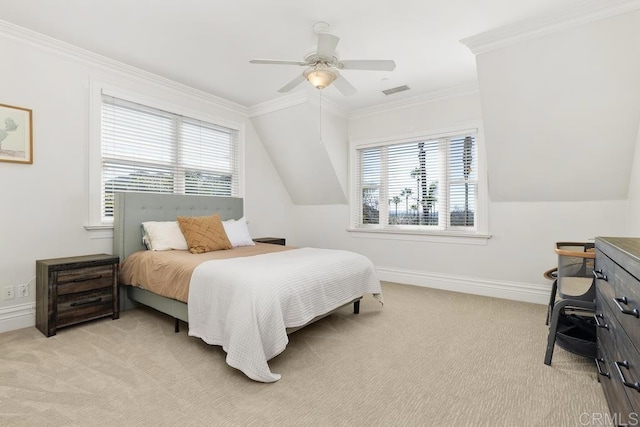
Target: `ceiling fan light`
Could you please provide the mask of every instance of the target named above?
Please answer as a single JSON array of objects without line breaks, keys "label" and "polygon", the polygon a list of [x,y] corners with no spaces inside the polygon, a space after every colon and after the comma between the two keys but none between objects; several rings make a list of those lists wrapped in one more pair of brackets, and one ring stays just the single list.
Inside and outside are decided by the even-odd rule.
[{"label": "ceiling fan light", "polygon": [[306,77],[309,82],[318,89],[322,89],[327,87],[337,78],[337,74],[331,70],[325,69],[316,69],[306,73]]}]

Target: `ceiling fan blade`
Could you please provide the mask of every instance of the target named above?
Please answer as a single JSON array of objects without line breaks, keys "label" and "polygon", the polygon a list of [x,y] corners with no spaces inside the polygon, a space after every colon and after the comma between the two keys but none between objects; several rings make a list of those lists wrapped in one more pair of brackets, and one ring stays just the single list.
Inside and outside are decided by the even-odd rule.
[{"label": "ceiling fan blade", "polygon": [[349,96],[353,95],[358,91],[341,75],[339,75],[333,83],[338,91],[342,93],[345,96]]},{"label": "ceiling fan blade", "polygon": [[332,58],[335,54],[336,47],[340,39],[336,36],[328,33],[318,33],[318,41],[316,55]]},{"label": "ceiling fan blade", "polygon": [[309,65],[306,61],[286,60],[280,60],[260,59],[254,59],[249,61],[250,63],[255,64],[265,64],[288,65],[295,65],[304,66]]},{"label": "ceiling fan blade", "polygon": [[392,60],[344,60],[340,61],[339,68],[343,69],[362,70],[385,71],[393,71],[395,68],[395,62]]},{"label": "ceiling fan blade", "polygon": [[290,82],[277,91],[283,93],[289,92],[291,90],[297,86],[301,83],[307,79],[301,74]]}]

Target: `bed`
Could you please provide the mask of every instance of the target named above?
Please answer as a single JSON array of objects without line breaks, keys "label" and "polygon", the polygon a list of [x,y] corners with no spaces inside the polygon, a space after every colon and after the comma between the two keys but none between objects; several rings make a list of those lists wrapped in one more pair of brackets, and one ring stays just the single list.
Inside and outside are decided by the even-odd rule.
[{"label": "bed", "polygon": [[[164,296],[149,290],[150,286],[127,272],[128,280],[121,280],[121,309],[125,310],[141,304],[155,309],[176,319],[176,332],[180,320],[189,324],[189,335],[201,338],[209,344],[222,346],[227,354],[226,362],[255,381],[272,382],[280,380],[280,375],[270,371],[267,362],[285,349],[288,339],[288,334],[353,303],[354,313],[358,313],[360,300],[364,294],[371,293],[382,302],[380,285],[371,262],[363,256],[347,251],[306,248],[293,248],[257,243],[255,247],[235,248],[221,252],[224,259],[207,259],[196,266],[190,274],[188,294]],[[146,250],[142,240],[141,223],[147,221],[173,221],[179,216],[195,217],[218,214],[223,221],[243,218],[243,202],[242,198],[141,193],[118,193],[115,198],[113,251],[120,259],[123,270],[138,257],[146,259],[170,255]],[[190,260],[199,259],[187,251],[167,251]]]}]

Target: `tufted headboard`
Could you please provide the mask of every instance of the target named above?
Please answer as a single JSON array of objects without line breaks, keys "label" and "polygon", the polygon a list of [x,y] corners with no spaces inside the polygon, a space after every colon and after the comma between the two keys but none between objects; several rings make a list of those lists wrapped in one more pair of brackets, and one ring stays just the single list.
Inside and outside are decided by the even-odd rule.
[{"label": "tufted headboard", "polygon": [[222,220],[233,219],[240,219],[243,215],[243,199],[232,197],[202,196],[128,192],[128,193],[115,193],[114,223],[113,254],[119,256],[121,261],[131,253],[145,249],[142,240],[141,223],[145,221],[167,221],[176,220],[177,216],[202,216],[211,215],[215,213],[219,214]]}]

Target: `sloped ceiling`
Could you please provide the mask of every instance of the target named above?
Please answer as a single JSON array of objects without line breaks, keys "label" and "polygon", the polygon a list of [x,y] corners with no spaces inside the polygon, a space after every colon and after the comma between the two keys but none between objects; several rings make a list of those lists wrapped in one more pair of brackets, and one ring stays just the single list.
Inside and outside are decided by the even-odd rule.
[{"label": "sloped ceiling", "polygon": [[637,135],[640,123],[640,12],[636,11],[575,27],[477,54],[477,64],[487,151],[490,196],[493,201],[565,201],[626,199]]},{"label": "sloped ceiling", "polygon": [[299,205],[325,205],[346,203],[346,181],[347,123],[346,118],[325,109],[321,112],[320,104],[304,96],[288,107],[256,113],[251,119],[253,126],[260,137],[294,204]]}]

